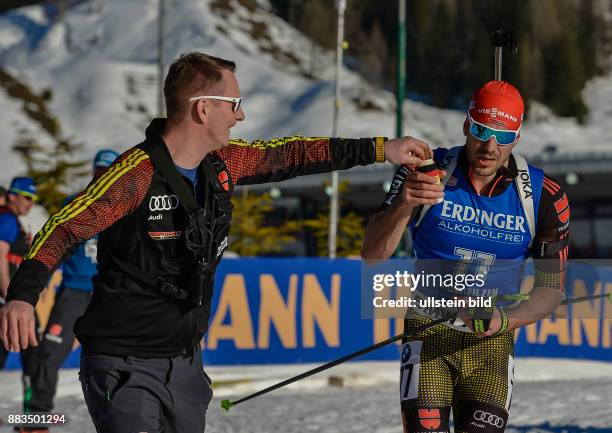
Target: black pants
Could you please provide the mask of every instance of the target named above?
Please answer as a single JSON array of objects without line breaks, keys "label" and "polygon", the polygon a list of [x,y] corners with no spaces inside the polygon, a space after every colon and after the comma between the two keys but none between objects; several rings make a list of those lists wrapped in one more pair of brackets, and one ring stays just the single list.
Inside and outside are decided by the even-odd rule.
[{"label": "black pants", "polygon": [[[33,347],[31,346],[20,352],[23,376],[22,375],[24,398],[24,406],[23,408],[24,412],[29,412],[30,408],[29,403],[31,391],[31,387],[32,379],[36,372],[38,359],[39,346]],[[4,347],[5,346],[0,342],[0,369],[4,368],[4,365],[9,353]],[[40,341],[40,337],[39,332],[40,324],[37,313],[35,311],[35,327],[37,335],[37,340]]]},{"label": "black pants", "polygon": [[195,350],[192,355],[163,358],[118,357],[103,355],[82,355],[79,375],[86,403],[96,429],[97,433],[132,433],[136,432],[159,433],[203,433],[205,426],[205,414],[212,396],[210,380],[203,370],[200,350]]},{"label": "black pants", "polygon": [[[35,374],[36,368],[36,362],[38,347],[27,347],[29,348],[20,352],[23,374],[31,377]],[[4,365],[9,353],[4,347],[4,345],[0,343],[0,369],[3,369]],[[38,326],[38,321],[36,315],[36,326]]]},{"label": "black pants", "polygon": [[90,300],[91,292],[74,289],[65,287],[58,293],[39,347],[37,368],[32,380],[32,397],[30,403],[31,410],[37,412],[50,412],[53,408],[53,399],[56,392],[58,377],[58,371],[62,363],[71,352],[74,339],[73,326],[77,318],[83,314]]}]

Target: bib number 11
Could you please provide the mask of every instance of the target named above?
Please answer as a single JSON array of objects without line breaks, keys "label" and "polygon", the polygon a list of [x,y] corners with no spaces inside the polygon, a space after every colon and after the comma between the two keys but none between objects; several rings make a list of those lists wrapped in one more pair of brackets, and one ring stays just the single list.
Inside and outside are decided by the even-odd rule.
[{"label": "bib number 11", "polygon": [[469,274],[480,275],[486,276],[490,268],[494,263],[496,258],[495,254],[488,253],[459,247],[455,247],[454,254],[460,258],[455,269],[455,275]]}]

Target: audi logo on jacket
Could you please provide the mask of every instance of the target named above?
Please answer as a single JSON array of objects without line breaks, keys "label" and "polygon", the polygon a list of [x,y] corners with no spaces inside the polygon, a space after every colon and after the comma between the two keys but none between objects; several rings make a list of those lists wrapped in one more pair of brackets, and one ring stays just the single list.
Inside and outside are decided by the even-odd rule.
[{"label": "audi logo on jacket", "polygon": [[179,200],[177,196],[173,194],[168,195],[164,195],[152,196],[149,199],[149,211],[165,211],[177,209],[179,205]]},{"label": "audi logo on jacket", "polygon": [[[154,119],[147,129],[145,141],[122,154],[107,171],[92,180],[86,189],[51,218],[37,235],[9,287],[8,300],[19,299],[35,304],[50,275],[71,247],[98,234],[98,274],[93,278],[94,294],[87,310],[75,325],[76,335],[86,352],[122,356],[164,357],[175,356],[197,345],[207,330],[210,313],[211,294],[202,307],[195,307],[187,301],[169,299],[122,270],[116,263],[116,259],[127,262],[143,271],[184,289],[193,267],[193,256],[187,249],[184,238],[187,216],[167,181],[153,165],[148,152],[155,146],[166,148],[160,134],[166,119]],[[373,139],[342,139],[290,137],[250,143],[234,139],[227,147],[208,155],[200,164],[195,199],[202,207],[207,206],[207,215],[214,215],[212,269],[211,286],[214,280],[214,271],[227,244],[232,211],[231,196],[235,184],[250,184],[284,180],[300,175],[318,173],[373,163],[376,159]],[[209,201],[204,203],[203,184],[209,183]],[[213,197],[216,204],[212,210]]]}]

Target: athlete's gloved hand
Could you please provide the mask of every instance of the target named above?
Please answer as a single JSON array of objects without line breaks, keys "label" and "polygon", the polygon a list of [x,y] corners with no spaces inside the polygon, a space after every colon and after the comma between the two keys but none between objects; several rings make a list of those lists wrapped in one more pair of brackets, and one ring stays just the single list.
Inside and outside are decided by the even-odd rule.
[{"label": "athlete's gloved hand", "polygon": [[481,338],[493,336],[499,332],[502,327],[503,319],[501,312],[498,308],[494,308],[490,319],[489,326],[486,332],[474,332],[474,322],[473,318],[466,309],[461,309],[459,312],[459,316],[464,323],[472,330],[477,337]]},{"label": "athlete's gloved hand", "polygon": [[0,337],[6,350],[14,352],[18,352],[25,349],[29,346],[38,346],[36,338],[34,308],[31,304],[23,301],[14,300],[9,302],[0,309]]},{"label": "athlete's gloved hand", "polygon": [[432,152],[425,142],[412,137],[407,136],[389,140],[384,143],[385,159],[388,161],[398,165],[407,164],[419,166],[419,161],[431,158]]}]

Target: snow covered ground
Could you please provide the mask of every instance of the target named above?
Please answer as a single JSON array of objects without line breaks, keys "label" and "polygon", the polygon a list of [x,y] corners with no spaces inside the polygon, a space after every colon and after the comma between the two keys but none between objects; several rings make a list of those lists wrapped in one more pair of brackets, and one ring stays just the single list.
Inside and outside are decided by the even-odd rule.
[{"label": "snow covered ground", "polygon": [[[50,108],[62,126],[61,134],[85,145],[80,157],[86,158],[102,145],[122,150],[141,141],[144,126],[156,112],[157,82],[157,0],[89,0],[69,9],[61,20],[50,18],[39,6],[24,8],[0,16],[0,65],[40,95],[44,89],[52,89]],[[168,2],[166,52],[168,61],[189,50],[198,50],[236,60],[247,120],[233,130],[233,136],[252,139],[295,134],[312,135],[331,134],[333,90],[333,53],[320,53],[313,60],[311,44],[300,33],[272,14],[267,0],[258,0],[256,9],[248,9],[245,2],[210,0],[173,0]],[[591,111],[589,123],[582,128],[574,120],[552,116],[545,107],[534,108],[530,121],[524,129],[519,151],[529,156],[540,155],[545,148],[567,156],[612,154],[612,145],[609,141],[609,126],[612,119],[612,75],[591,80],[584,90],[584,97]],[[395,123],[393,96],[387,92],[369,87],[356,75],[345,69],[340,127],[341,136],[393,136]],[[452,110],[441,110],[410,101],[406,105],[406,134],[424,138],[434,147],[462,144],[461,125],[464,113]],[[35,137],[43,144],[51,143],[49,136],[25,116],[21,103],[0,89],[0,127],[3,131],[3,157],[0,161],[0,184],[5,183],[22,166],[17,156],[7,151],[20,133]],[[361,97],[374,101],[381,111],[362,111],[352,102]]]},{"label": "snow covered ground", "polygon": [[[359,362],[340,366],[314,377],[237,406],[227,413],[220,408],[220,400],[224,398],[237,399],[308,369],[313,365],[238,367],[210,367],[207,371],[215,383],[215,395],[207,415],[207,433],[256,433],[275,432],[298,433],[308,432],[345,433],[402,433],[397,393],[398,364],[386,362]],[[612,433],[612,364],[587,361],[574,361],[530,358],[517,360],[515,386],[508,433]],[[94,431],[82,398],[76,370],[62,370],[60,378],[60,386],[56,406],[69,420],[68,424],[53,429],[65,433],[88,433]],[[0,372],[0,416],[19,412],[19,398],[16,393],[20,375],[16,372]],[[329,386],[331,376],[342,379],[344,387]],[[11,432],[11,427],[0,425],[0,433]]]}]

